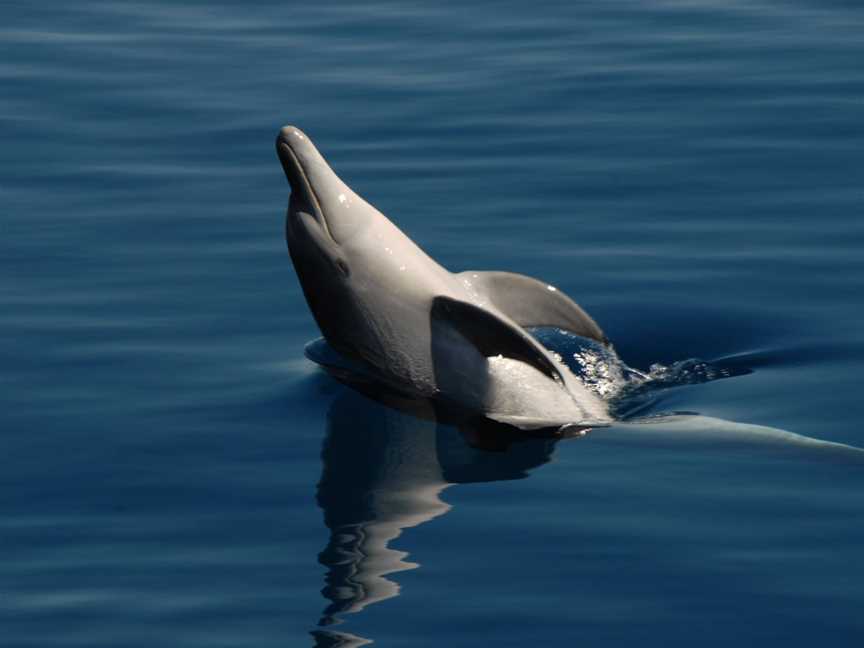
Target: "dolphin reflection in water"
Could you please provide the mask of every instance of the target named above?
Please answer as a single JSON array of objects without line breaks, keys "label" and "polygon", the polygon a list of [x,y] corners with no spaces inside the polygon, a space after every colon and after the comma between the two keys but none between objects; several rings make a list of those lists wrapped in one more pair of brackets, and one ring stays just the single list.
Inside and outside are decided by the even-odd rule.
[{"label": "dolphin reflection in water", "polygon": [[[546,437],[530,436],[492,421],[455,418],[436,408],[432,401],[410,400],[363,383],[362,376],[351,375],[332,364],[326,368],[334,376],[360,391],[344,389],[330,407],[327,419],[327,432],[322,451],[323,470],[316,497],[331,535],[318,560],[328,569],[322,594],[328,600],[317,630],[312,633],[318,647],[348,648],[372,643],[367,639],[326,627],[339,623],[343,614],[358,612],[373,604],[399,595],[399,585],[389,576],[420,566],[407,560],[408,553],[389,546],[405,531],[445,514],[451,508],[440,496],[449,485],[521,479],[551,459],[556,442],[568,435],[560,433]],[[814,439],[783,430],[690,414],[678,414],[621,421],[593,436],[592,441],[607,444],[642,442],[655,446],[729,448],[783,455],[812,461],[818,459],[864,465],[864,450],[842,444]],[[582,436],[578,428],[570,436]]]},{"label": "dolphin reflection in water", "polygon": [[[327,433],[322,452],[323,470],[316,497],[331,537],[318,559],[328,569],[322,594],[329,600],[318,625],[328,626],[341,622],[339,615],[358,612],[370,605],[398,595],[400,586],[388,576],[420,566],[407,560],[408,553],[389,546],[404,530],[422,524],[449,511],[451,507],[439,497],[449,485],[525,478],[530,470],[549,462],[557,438],[533,438],[475,426],[458,429],[438,423],[430,402],[387,402],[388,406],[376,403],[353,391],[346,390],[331,404],[327,421]],[[315,630],[317,646],[360,646],[367,640],[342,632]]]}]

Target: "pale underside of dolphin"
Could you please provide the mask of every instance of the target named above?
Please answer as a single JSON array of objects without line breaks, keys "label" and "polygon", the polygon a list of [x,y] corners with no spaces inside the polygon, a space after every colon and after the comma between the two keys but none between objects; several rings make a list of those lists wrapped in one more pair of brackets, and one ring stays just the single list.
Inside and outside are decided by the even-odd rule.
[{"label": "pale underside of dolphin", "polygon": [[526,332],[525,326],[552,326],[608,345],[608,340],[596,322],[565,294],[545,282],[515,273],[476,271],[451,273],[428,256],[391,221],[347,186],[335,173],[306,135],[289,125],[281,130],[275,147],[292,189],[285,226],[289,252],[311,311],[327,342],[340,354],[363,365],[383,383],[407,394],[446,401],[494,420],[524,429],[576,426],[589,427],[607,425],[612,421],[604,402],[581,383],[561,361]]}]

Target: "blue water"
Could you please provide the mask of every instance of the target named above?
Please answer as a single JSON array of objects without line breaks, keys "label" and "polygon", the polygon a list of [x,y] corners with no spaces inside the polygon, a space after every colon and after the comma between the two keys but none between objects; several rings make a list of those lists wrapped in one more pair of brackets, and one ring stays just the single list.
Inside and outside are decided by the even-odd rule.
[{"label": "blue water", "polygon": [[285,250],[282,225],[289,191],[272,146],[279,126],[293,122],[308,132],[341,175],[449,269],[507,269],[541,277],[570,294],[601,324],[624,361],[643,372],[697,359],[729,369],[729,377],[657,390],[646,414],[683,411],[864,447],[861,377],[864,346],[864,11],[858,2],[672,0],[544,3],[506,2],[234,3],[6,2],[0,9],[0,569],[0,630],[3,646],[379,646],[859,646],[864,635],[864,470],[861,465],[737,444],[670,442],[600,430],[578,439],[471,440],[452,427],[378,404],[333,381],[303,357],[303,345],[318,336]]}]

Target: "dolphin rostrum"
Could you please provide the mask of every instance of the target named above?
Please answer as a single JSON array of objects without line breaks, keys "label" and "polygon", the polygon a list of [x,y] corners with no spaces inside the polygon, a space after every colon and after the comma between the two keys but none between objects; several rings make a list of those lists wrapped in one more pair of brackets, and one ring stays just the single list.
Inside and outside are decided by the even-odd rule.
[{"label": "dolphin rostrum", "polygon": [[475,414],[522,429],[557,428],[568,426],[591,427],[610,424],[611,418],[603,401],[588,389],[555,356],[527,333],[524,327],[541,326],[557,327],[608,346],[607,338],[594,320],[560,290],[537,279],[507,272],[470,271],[453,274],[434,261],[384,215],[358,195],[337,176],[307,136],[294,126],[285,126],[277,136],[276,149],[291,188],[285,229],[289,252],[309,307],[325,339],[339,354],[362,365],[382,383],[407,395],[438,400]]}]

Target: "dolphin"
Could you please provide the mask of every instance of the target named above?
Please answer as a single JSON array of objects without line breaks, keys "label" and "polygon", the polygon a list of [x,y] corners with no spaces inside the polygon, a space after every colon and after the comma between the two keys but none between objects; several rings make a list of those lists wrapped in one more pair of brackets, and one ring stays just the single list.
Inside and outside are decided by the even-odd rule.
[{"label": "dolphin", "polygon": [[554,327],[608,346],[609,340],[594,320],[563,292],[538,279],[508,272],[474,271],[452,273],[433,260],[389,219],[345,184],[336,174],[306,134],[294,126],[284,126],[276,138],[276,149],[291,189],[286,221],[286,237],[290,256],[311,311],[327,343],[345,358],[364,367],[377,381],[408,396],[440,400],[471,413],[523,430],[604,427],[612,420],[604,401],[583,385],[561,361],[528,333],[525,327]]},{"label": "dolphin", "polygon": [[[327,344],[312,343],[305,348],[307,357],[363,392],[364,385],[384,386],[411,400],[430,400],[522,431],[552,430],[563,436],[578,435],[588,428],[615,425],[616,438],[628,439],[630,430],[656,440],[720,442],[769,447],[781,446],[862,463],[864,450],[854,446],[811,438],[779,429],[700,416],[665,416],[614,421],[606,402],[587,388],[557,355],[546,348],[525,330],[530,327],[546,327],[585,338],[614,354],[608,338],[593,319],[563,292],[540,280],[515,273],[490,271],[449,272],[426,254],[390,220],[346,185],[334,172],[307,136],[295,126],[282,127],[275,147],[291,188],[286,220],[286,236],[289,252],[307,302]],[[471,417],[466,431],[476,431],[477,420]]]}]

